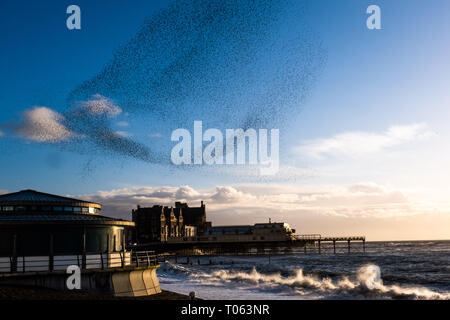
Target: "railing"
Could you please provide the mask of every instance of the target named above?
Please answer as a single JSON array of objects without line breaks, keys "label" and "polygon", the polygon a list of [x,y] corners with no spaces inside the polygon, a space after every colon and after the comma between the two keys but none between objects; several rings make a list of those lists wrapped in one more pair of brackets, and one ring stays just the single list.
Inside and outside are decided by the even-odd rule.
[{"label": "railing", "polygon": [[158,257],[156,256],[154,251],[134,251],[132,254],[131,262],[134,266],[138,267],[147,266],[153,266],[158,265]]},{"label": "railing", "polygon": [[322,236],[319,234],[306,234],[304,235],[295,235],[295,239],[298,240],[314,240],[318,241],[319,240],[323,242],[328,241],[365,241],[365,236],[340,236],[334,237]]},{"label": "railing", "polygon": [[123,267],[131,264],[131,252],[121,252],[101,253],[89,253],[77,255],[35,256],[0,257],[0,273],[11,272],[9,273],[26,272],[51,271],[66,270],[69,265],[76,265],[83,269],[102,269]]},{"label": "railing", "polygon": [[341,237],[337,236],[339,237],[322,237],[321,241],[365,241],[365,236],[353,236]]},{"label": "railing", "polygon": [[298,240],[319,240],[321,239],[321,235],[319,234],[306,234],[302,235],[295,235],[295,239]]}]

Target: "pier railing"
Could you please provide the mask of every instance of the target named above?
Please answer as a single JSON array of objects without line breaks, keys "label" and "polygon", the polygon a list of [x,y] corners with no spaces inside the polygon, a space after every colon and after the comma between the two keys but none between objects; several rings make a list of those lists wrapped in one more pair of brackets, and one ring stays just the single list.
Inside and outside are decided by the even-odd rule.
[{"label": "pier railing", "polygon": [[321,239],[321,235],[319,234],[305,234],[301,235],[295,235],[295,239],[298,240],[317,240]]},{"label": "pier railing", "polygon": [[312,240],[325,242],[326,241],[349,241],[347,240],[356,241],[365,241],[365,236],[338,236],[336,237],[322,236],[319,234],[306,234],[302,235],[295,235],[295,239],[298,240]]}]

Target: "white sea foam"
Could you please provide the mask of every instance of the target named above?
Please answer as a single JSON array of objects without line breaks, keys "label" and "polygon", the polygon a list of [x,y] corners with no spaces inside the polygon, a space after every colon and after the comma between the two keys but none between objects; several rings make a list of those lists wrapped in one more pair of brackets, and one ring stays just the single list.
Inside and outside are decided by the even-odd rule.
[{"label": "white sea foam", "polygon": [[198,271],[194,269],[190,269],[171,264],[166,265],[172,272],[177,274],[182,273],[187,277],[187,280],[198,285],[214,287],[235,287],[241,289],[255,290],[274,293],[278,292],[282,294],[294,295],[298,295],[299,297],[318,296],[325,298],[382,299],[450,299],[450,292],[438,292],[422,287],[414,286],[384,285],[382,280],[377,272],[380,269],[375,265],[371,264],[365,265],[358,269],[355,280],[344,276],[338,280],[334,280],[328,277],[321,277],[314,275],[305,274],[301,268],[294,270],[292,275],[288,276],[282,276],[281,273],[274,273],[266,274],[259,272],[254,268],[250,271],[238,271],[221,269],[210,272]]}]

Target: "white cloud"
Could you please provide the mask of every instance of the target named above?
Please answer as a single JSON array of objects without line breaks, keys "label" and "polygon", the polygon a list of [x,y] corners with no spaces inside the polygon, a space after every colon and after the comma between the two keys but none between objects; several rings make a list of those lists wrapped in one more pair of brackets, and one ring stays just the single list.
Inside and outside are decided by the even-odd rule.
[{"label": "white cloud", "polygon": [[416,203],[411,202],[405,194],[398,190],[394,190],[372,183],[364,183],[346,186],[327,185],[317,186],[295,186],[271,184],[259,184],[228,186],[217,186],[213,189],[203,190],[197,190],[189,186],[171,187],[147,187],[127,188],[100,192],[96,195],[82,196],[89,199],[104,204],[106,215],[111,214],[118,217],[129,218],[130,212],[136,205],[147,206],[158,204],[173,206],[175,201],[187,201],[189,205],[198,206],[201,200],[207,202],[207,211],[213,215],[227,214],[230,223],[243,223],[237,218],[242,214],[253,217],[253,221],[260,221],[261,212],[273,217],[281,217],[287,221],[298,218],[302,213],[312,214],[319,217],[330,216],[345,218],[377,218],[410,216],[435,210],[435,208],[426,208]]},{"label": "white cloud", "polygon": [[115,124],[118,126],[122,127],[126,127],[130,124],[128,122],[124,121],[120,121]]},{"label": "white cloud", "polygon": [[217,186],[215,191],[210,197],[211,201],[212,199],[214,203],[228,203],[228,204],[237,202],[237,203],[245,201],[254,201],[257,199],[254,195],[240,191],[233,187],[229,186]]},{"label": "white cloud", "polygon": [[117,135],[125,138],[133,136],[132,135],[132,134],[126,131],[115,131],[116,136]]},{"label": "white cloud", "polygon": [[380,194],[386,191],[385,190],[382,186],[374,183],[358,183],[360,184],[355,184],[348,187],[348,190],[351,192],[357,193],[376,194]]},{"label": "white cloud", "polygon": [[100,192],[94,195],[68,195],[74,197],[95,201],[103,205],[102,214],[131,220],[131,210],[138,205],[145,206],[159,205],[174,206],[175,201],[187,202],[189,206],[199,206],[202,200],[206,202],[207,219],[215,225],[252,224],[260,222],[267,222],[270,217],[273,221],[289,223],[299,234],[312,233],[335,236],[366,235],[370,240],[445,239],[449,238],[448,224],[450,220],[450,207],[445,199],[441,202],[415,194],[407,194],[400,190],[371,182],[343,186],[335,185],[301,185],[269,184],[265,183],[218,186],[206,189],[196,189],[189,186],[171,187],[132,187]]},{"label": "white cloud", "polygon": [[435,135],[435,133],[427,129],[424,123],[399,126],[392,126],[382,133],[376,133],[357,131],[342,133],[335,135],[330,138],[322,138],[305,141],[299,146],[294,148],[294,152],[316,158],[323,158],[324,156],[345,157],[356,157],[381,151],[392,147],[401,145],[410,142],[427,139]]},{"label": "white cloud", "polygon": [[99,94],[94,94],[90,100],[87,100],[80,103],[81,107],[88,111],[91,115],[105,115],[109,117],[114,117],[118,115],[122,112],[121,108],[115,104],[114,104],[112,100]]},{"label": "white cloud", "polygon": [[13,129],[16,135],[20,136],[27,139],[39,142],[58,142],[66,140],[77,135],[72,132],[63,124],[64,118],[62,115],[46,107],[38,107],[38,106],[23,112],[23,118]]},{"label": "white cloud", "polygon": [[162,134],[160,133],[154,133],[149,135],[151,136],[149,137],[157,138],[161,138],[162,136]]},{"label": "white cloud", "polygon": [[[90,117],[89,121],[85,121],[84,115],[97,116],[105,116],[109,118],[115,117],[122,113],[122,109],[118,106],[114,104],[112,100],[99,94],[94,94],[91,99],[78,103],[77,107],[70,112],[64,115],[44,106],[36,106],[23,112],[20,120],[2,124],[2,127],[12,131],[14,135],[38,142],[49,142],[54,143],[61,142],[73,137],[81,137],[86,138],[87,136],[78,132],[90,132],[101,131],[103,134],[105,128],[109,130],[109,126],[101,119],[94,117]],[[115,136],[128,137],[132,136],[130,132],[120,130],[115,132]],[[121,121],[116,124],[123,127],[128,126],[128,122]],[[84,126],[90,126],[95,130],[90,130],[91,128]],[[0,131],[0,137],[4,133]]]}]

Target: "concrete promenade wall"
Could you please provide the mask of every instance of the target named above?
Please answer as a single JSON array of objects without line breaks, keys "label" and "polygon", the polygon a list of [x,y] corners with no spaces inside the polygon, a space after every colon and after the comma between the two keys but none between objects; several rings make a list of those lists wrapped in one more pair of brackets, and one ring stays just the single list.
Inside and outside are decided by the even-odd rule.
[{"label": "concrete promenade wall", "polygon": [[[160,286],[156,273],[156,269],[160,266],[151,266],[147,267],[136,267],[114,268],[102,270],[81,270],[81,290],[98,293],[106,295],[126,297],[133,297],[150,295],[162,292]],[[70,275],[63,271],[55,271],[51,272],[32,272],[8,274],[0,274],[0,284],[33,286],[63,290],[68,290],[66,284],[67,279]]]}]

